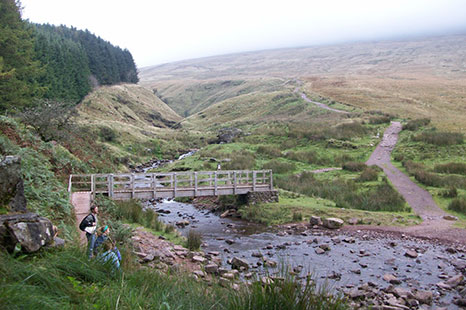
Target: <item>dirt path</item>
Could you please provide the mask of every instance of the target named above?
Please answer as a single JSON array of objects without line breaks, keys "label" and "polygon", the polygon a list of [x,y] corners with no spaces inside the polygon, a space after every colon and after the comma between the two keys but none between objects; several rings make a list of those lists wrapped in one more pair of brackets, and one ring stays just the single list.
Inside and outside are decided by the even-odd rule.
[{"label": "dirt path", "polygon": [[332,108],[330,107],[325,104],[318,102],[312,100],[307,97],[306,94],[302,93],[301,94],[301,98],[306,101],[310,103],[314,104],[324,109],[339,113],[348,114],[349,112]]},{"label": "dirt path", "polygon": [[391,164],[390,155],[396,144],[398,139],[398,135],[402,127],[400,122],[393,122],[386,130],[382,140],[366,163],[368,165],[376,165],[383,169],[383,170],[398,192],[404,197],[415,213],[423,219],[423,223],[419,225],[410,227],[382,227],[360,226],[347,227],[346,230],[360,230],[360,229],[408,234],[416,237],[441,240],[466,244],[466,229],[451,228],[452,222],[442,218],[446,214],[434,201],[430,193],[417,185],[407,176]]},{"label": "dirt path", "polygon": [[[74,192],[76,193],[72,193],[71,200],[73,205],[75,209],[76,219],[76,225],[79,226],[79,224],[84,217],[88,214],[89,214],[90,209],[91,197],[91,193],[89,192]],[[78,226],[78,231],[80,234],[80,239],[82,244],[86,244],[87,242],[86,235],[85,237],[85,232],[82,232]]]}]

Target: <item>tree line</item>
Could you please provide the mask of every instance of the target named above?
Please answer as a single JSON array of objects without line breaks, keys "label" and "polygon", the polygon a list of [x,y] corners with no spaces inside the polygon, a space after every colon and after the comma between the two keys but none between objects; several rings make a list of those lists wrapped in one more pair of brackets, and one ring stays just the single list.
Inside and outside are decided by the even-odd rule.
[{"label": "tree line", "polygon": [[119,83],[138,83],[137,69],[132,56],[128,50],[115,46],[86,30],[82,31],[72,27],[35,24],[22,20],[19,1],[13,0],[0,0],[0,111],[17,111],[37,105],[38,99],[61,100],[77,103],[91,91],[92,87],[100,85],[111,85]]}]

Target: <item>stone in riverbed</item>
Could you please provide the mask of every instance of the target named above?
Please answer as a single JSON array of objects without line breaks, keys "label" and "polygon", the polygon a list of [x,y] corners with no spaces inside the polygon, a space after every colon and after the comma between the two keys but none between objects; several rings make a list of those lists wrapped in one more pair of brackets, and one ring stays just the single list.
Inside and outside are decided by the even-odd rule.
[{"label": "stone in riverbed", "polygon": [[323,249],[319,247],[320,248],[316,248],[315,250],[315,253],[321,255],[319,254],[324,254],[325,253],[325,249],[324,251]]},{"label": "stone in riverbed", "polygon": [[405,254],[404,255],[404,256],[412,258],[416,258],[418,257],[418,253],[416,251],[412,250],[407,250]]},{"label": "stone in riverbed", "polygon": [[433,296],[432,292],[420,290],[420,291],[415,292],[414,297],[417,300],[421,303],[425,304],[430,305],[432,304]]},{"label": "stone in riverbed", "polygon": [[385,274],[383,277],[384,280],[392,284],[401,284],[401,281],[395,276],[391,274]]},{"label": "stone in riverbed", "polygon": [[463,275],[459,274],[455,276],[454,276],[444,283],[453,288],[454,288],[460,284],[463,280]]},{"label": "stone in riverbed", "polygon": [[209,273],[210,274],[219,274],[219,269],[218,265],[214,264],[209,264],[205,266],[205,272]]},{"label": "stone in riverbed", "polygon": [[241,269],[241,267],[244,267],[245,269],[249,269],[249,264],[246,260],[236,257],[234,257],[231,262],[232,268],[235,269]]},{"label": "stone in riverbed", "polygon": [[312,226],[317,225],[321,226],[322,224],[322,219],[320,217],[316,216],[311,216],[310,221],[310,225]]},{"label": "stone in riverbed", "polygon": [[330,229],[338,229],[342,227],[344,223],[345,222],[341,219],[337,218],[327,218],[323,219],[323,226]]}]

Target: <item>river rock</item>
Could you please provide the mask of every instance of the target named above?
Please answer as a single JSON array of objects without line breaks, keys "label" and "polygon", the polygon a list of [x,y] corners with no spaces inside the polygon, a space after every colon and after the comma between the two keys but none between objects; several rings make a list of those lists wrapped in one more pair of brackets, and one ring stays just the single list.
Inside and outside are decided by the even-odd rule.
[{"label": "river rock", "polygon": [[420,291],[415,292],[414,297],[417,300],[421,303],[425,304],[430,305],[432,304],[433,296],[432,292],[430,291],[418,290]]},{"label": "river rock", "polygon": [[324,254],[325,253],[325,249],[324,251],[323,249],[319,247],[320,248],[316,248],[315,250],[315,253],[321,255],[319,254]]},{"label": "river rock", "polygon": [[323,219],[323,226],[330,229],[338,229],[342,227],[344,223],[345,222],[341,219],[337,218],[327,218]]},{"label": "river rock", "polygon": [[412,250],[407,250],[405,254],[404,255],[404,256],[412,258],[416,258],[418,257],[418,253],[416,251]]},{"label": "river rock", "polygon": [[310,225],[313,226],[315,225],[322,226],[322,221],[321,217],[315,216],[311,216],[310,221]]},{"label": "river rock", "polygon": [[218,265],[214,264],[207,264],[205,267],[205,272],[206,272],[210,274],[219,274],[219,269]]},{"label": "river rock", "polygon": [[245,267],[243,268],[248,269],[250,268],[249,263],[245,260],[237,257],[233,257],[231,264],[233,269],[241,269],[241,267]]},{"label": "river rock", "polygon": [[194,256],[193,255],[192,262],[197,263],[203,263],[207,260],[203,257],[198,255]]},{"label": "river rock", "polygon": [[401,281],[395,276],[391,274],[385,274],[383,277],[384,280],[392,284],[401,284]]},{"label": "river rock", "polygon": [[460,284],[463,280],[463,275],[459,274],[457,275],[452,277],[444,283],[453,288],[454,288]]},{"label": "river rock", "polygon": [[179,227],[184,227],[189,225],[191,223],[187,220],[182,220],[184,221],[179,221],[174,224]]},{"label": "river rock", "polygon": [[456,221],[459,219],[455,216],[450,215],[447,215],[443,216],[443,219],[451,221]]}]

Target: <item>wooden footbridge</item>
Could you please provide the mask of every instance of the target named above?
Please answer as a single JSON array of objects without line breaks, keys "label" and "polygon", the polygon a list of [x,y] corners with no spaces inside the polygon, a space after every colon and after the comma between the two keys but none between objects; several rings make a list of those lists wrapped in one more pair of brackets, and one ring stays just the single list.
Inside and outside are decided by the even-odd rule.
[{"label": "wooden footbridge", "polygon": [[231,195],[245,194],[249,192],[262,192],[273,191],[273,176],[271,170],[248,171],[226,171],[220,170],[217,171],[181,172],[159,173],[135,173],[113,174],[100,174],[70,175],[68,191],[71,193],[78,192],[89,192],[94,199],[96,194],[100,194],[107,195],[113,199],[117,200],[136,199],[147,199],[208,196]]}]

